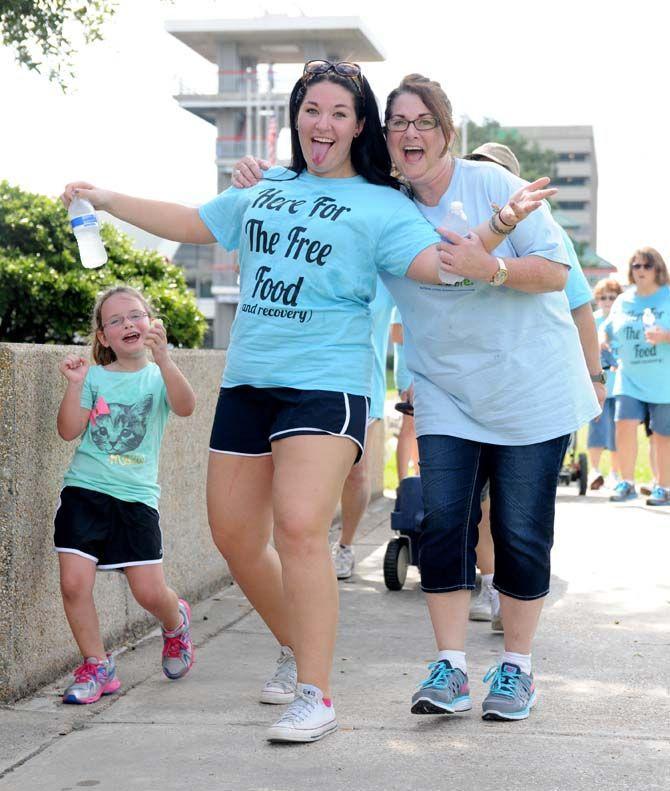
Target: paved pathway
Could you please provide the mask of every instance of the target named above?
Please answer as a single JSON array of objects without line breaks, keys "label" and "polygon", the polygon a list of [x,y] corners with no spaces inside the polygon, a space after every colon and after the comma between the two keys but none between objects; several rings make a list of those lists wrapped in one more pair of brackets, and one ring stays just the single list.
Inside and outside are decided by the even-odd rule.
[{"label": "paved pathway", "polygon": [[480,678],[500,653],[501,639],[484,623],[473,623],[468,648],[474,711],[452,719],[410,715],[409,697],[434,653],[429,624],[414,568],[402,593],[387,592],[380,572],[384,549],[389,536],[389,500],[373,502],[360,535],[357,572],[350,582],[341,583],[342,620],[334,668],[335,701],[341,726],[339,733],[311,746],[268,745],[263,734],[280,710],[257,703],[256,695],[275,660],[276,649],[259,619],[233,585],[194,608],[197,664],[187,678],[173,684],[159,670],[160,644],[157,632],[117,658],[124,693],[88,707],[61,706],[58,695],[65,679],[34,697],[0,709],[0,791],[158,790],[225,791],[348,791],[426,789],[581,791],[670,789],[670,511],[631,504],[612,506],[600,494],[579,499],[574,488],[559,491],[556,545],[553,558],[554,578],[534,653],[540,702],[529,720],[518,723],[482,722],[478,709],[485,690]]}]

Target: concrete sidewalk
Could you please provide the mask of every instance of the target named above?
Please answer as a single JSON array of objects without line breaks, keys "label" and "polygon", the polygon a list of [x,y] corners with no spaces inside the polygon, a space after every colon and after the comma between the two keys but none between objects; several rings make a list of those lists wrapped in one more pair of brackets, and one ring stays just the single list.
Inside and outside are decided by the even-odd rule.
[{"label": "concrete sidewalk", "polygon": [[414,568],[403,591],[394,594],[385,589],[380,567],[389,531],[390,500],[374,501],[359,535],[356,576],[340,584],[342,616],[333,677],[340,732],[313,745],[269,745],[264,730],[283,710],[256,702],[261,685],[272,669],[278,652],[262,623],[233,585],[193,609],[197,663],[187,678],[170,683],[159,670],[161,643],[157,631],[117,658],[123,693],[86,707],[62,706],[59,697],[66,678],[36,696],[0,710],[0,789],[74,791],[81,788],[168,791],[173,789],[251,791],[409,789],[593,790],[670,789],[670,509],[650,509],[634,503],[614,507],[599,493],[580,499],[573,489],[559,489],[553,590],[545,608],[534,655],[539,702],[530,719],[517,723],[483,722],[479,706],[486,691],[480,678],[499,655],[503,642],[486,623],[472,623],[467,648],[474,710],[450,719],[409,714],[409,697],[435,654],[427,615]]}]

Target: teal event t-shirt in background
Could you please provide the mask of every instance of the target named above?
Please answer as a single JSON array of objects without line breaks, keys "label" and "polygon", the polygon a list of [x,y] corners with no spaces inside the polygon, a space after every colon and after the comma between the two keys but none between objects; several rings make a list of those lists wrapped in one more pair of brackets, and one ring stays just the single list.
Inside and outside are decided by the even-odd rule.
[{"label": "teal event t-shirt in background", "polygon": [[[431,286],[381,273],[402,315],[407,365],[414,377],[416,434],[443,434],[497,445],[523,445],[541,442],[573,432],[600,412],[564,291],[534,294],[462,279],[454,285]],[[526,183],[494,164],[456,160],[451,184],[435,208],[419,204],[420,210],[435,227],[442,225],[452,200],[462,202],[471,228],[492,216],[491,204],[504,205],[512,193]],[[493,252],[502,257],[538,256],[570,266],[570,260],[562,240],[561,230],[543,205],[520,224]]]},{"label": "teal event t-shirt in background", "polygon": [[160,370],[155,363],[149,363],[139,371],[133,372],[108,371],[104,366],[92,366],[87,373],[80,400],[81,406],[90,411],[89,422],[64,478],[64,484],[101,492],[127,502],[142,502],[157,509],[160,487],[157,482],[159,449],[169,412],[166,389]]},{"label": "teal event t-shirt in background", "polygon": [[646,341],[642,317],[645,309],[649,307],[655,318],[655,323],[664,330],[670,330],[670,286],[664,284],[651,296],[640,296],[634,286],[628,289],[616,299],[602,327],[610,340],[618,362],[614,385],[614,395],[625,395],[647,403],[670,404],[670,344],[664,343],[653,345]]},{"label": "teal event t-shirt in background", "polygon": [[303,171],[299,176],[284,168],[271,168],[257,185],[248,189],[228,189],[200,208],[200,216],[220,244],[228,250],[239,249],[240,271],[240,301],[232,329],[222,386],[286,387],[340,391],[370,397],[373,365],[370,306],[375,294],[378,271],[383,270],[402,278],[416,255],[440,239],[407,197],[391,187],[373,185],[361,176],[339,179],[318,177]]},{"label": "teal event t-shirt in background", "polygon": [[[615,370],[605,369],[606,385],[606,398],[611,398],[614,394]],[[594,319],[596,326],[596,328],[599,332],[606,319],[601,310],[596,310],[594,313]],[[606,364],[612,364],[614,367],[614,357],[613,352],[607,355],[608,360]],[[607,353],[601,352],[601,359]]]},{"label": "teal event t-shirt in background", "polygon": [[563,228],[559,226],[561,237],[567,253],[570,265],[570,269],[565,287],[565,292],[567,297],[570,310],[574,310],[584,305],[592,302],[593,298],[591,288],[584,274],[572,241]]},{"label": "teal event t-shirt in background", "polygon": [[[396,388],[400,393],[408,390],[412,383],[412,376],[406,364],[404,348],[404,343],[394,343],[394,363],[393,367],[394,373],[394,383]],[[393,310],[391,318],[391,324],[398,324],[402,326],[402,318],[396,305]]]},{"label": "teal event t-shirt in background", "polygon": [[370,306],[372,321],[372,332],[371,336],[374,359],[370,408],[369,415],[370,419],[382,419],[384,415],[384,407],[386,395],[386,361],[387,357],[391,316],[394,306],[392,298],[383,283],[378,278],[376,295]]}]

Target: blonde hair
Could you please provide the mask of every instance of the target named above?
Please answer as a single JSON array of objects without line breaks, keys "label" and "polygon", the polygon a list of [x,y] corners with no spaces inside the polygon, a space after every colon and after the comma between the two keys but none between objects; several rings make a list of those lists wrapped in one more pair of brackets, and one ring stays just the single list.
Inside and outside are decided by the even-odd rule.
[{"label": "blonde hair", "polygon": [[155,312],[150,304],[140,291],[130,286],[120,285],[108,289],[98,295],[92,312],[91,329],[92,360],[99,365],[108,365],[116,360],[116,355],[112,349],[103,345],[98,336],[98,332],[104,332],[101,313],[103,304],[111,297],[117,294],[126,294],[139,300],[150,319],[154,317]]},{"label": "blonde hair", "polygon": [[445,146],[440,154],[441,158],[448,152],[450,144],[456,132],[453,120],[453,113],[451,103],[439,82],[433,81],[418,73],[414,73],[404,77],[398,86],[388,95],[385,113],[385,124],[389,120],[392,114],[392,106],[397,97],[405,93],[410,93],[416,95],[436,118],[445,139]]},{"label": "blonde hair", "polygon": [[594,288],[593,293],[596,299],[606,292],[613,292],[618,295],[622,293],[623,289],[620,283],[615,278],[603,278],[597,282]]},{"label": "blonde hair", "polygon": [[663,285],[667,284],[669,279],[667,267],[660,253],[652,247],[644,247],[635,251],[629,260],[628,273],[628,280],[630,284],[634,284],[633,272],[632,265],[636,258],[640,258],[645,263],[653,263],[655,272],[655,281],[657,285]]}]

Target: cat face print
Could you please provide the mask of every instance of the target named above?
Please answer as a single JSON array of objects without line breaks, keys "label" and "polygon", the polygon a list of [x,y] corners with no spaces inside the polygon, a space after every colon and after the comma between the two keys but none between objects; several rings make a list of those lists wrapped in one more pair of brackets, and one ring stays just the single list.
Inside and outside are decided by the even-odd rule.
[{"label": "cat face print", "polygon": [[153,403],[153,396],[149,394],[136,403],[131,404],[107,403],[101,398],[96,401],[90,422],[91,437],[96,446],[104,453],[113,454],[120,454],[127,453],[136,449],[144,439],[147,428],[147,422]]}]

